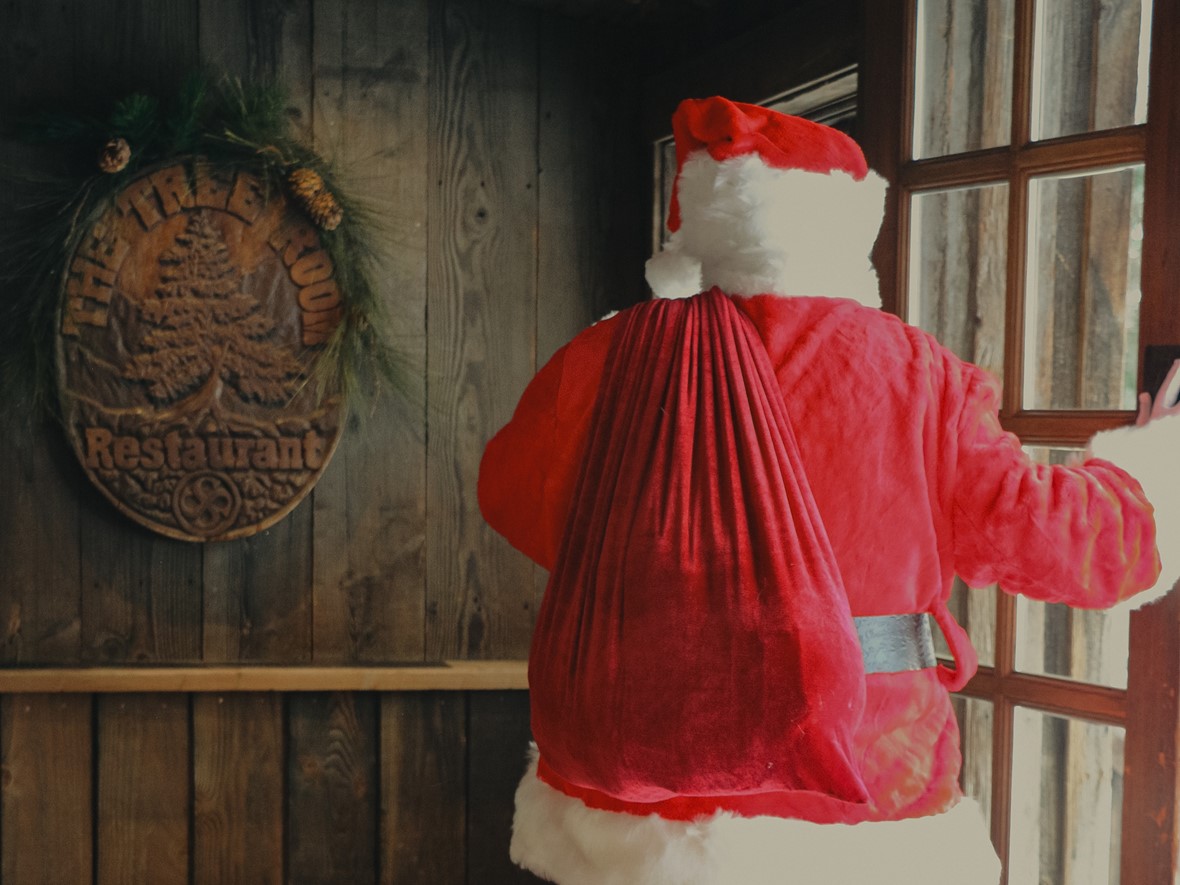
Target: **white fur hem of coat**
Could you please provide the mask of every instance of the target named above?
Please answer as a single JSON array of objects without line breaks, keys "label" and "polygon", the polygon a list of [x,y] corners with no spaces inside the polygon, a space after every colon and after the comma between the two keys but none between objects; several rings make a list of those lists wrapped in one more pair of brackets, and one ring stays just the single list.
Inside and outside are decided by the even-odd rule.
[{"label": "white fur hem of coat", "polygon": [[544,783],[537,776],[537,755],[534,747],[529,767],[517,791],[511,853],[512,861],[559,885],[928,885],[998,885],[1001,869],[977,803],[965,799],[945,814],[899,821],[871,822],[854,825],[828,825],[771,817],[743,818],[724,812],[688,823],[592,809]]},{"label": "white fur hem of coat", "polygon": [[1154,511],[1157,546],[1160,555],[1161,573],[1155,586],[1119,605],[1137,608],[1156,600],[1167,594],[1180,579],[1180,476],[1175,459],[1180,451],[1180,415],[1161,418],[1141,427],[1129,426],[1099,433],[1090,442],[1090,454],[1113,463],[1127,472],[1139,482]]}]

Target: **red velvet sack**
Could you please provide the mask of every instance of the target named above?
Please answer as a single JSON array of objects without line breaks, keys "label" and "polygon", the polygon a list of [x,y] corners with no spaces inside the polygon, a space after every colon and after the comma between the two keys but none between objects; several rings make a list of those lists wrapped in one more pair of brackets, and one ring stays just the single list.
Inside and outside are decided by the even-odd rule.
[{"label": "red velvet sack", "polygon": [[781,393],[756,329],[725,295],[715,291],[684,300],[654,300],[627,311],[614,340],[560,552],[541,608],[530,659],[533,732],[545,764],[564,780],[631,802],[655,802],[675,796],[716,796],[785,790],[815,790],[849,802],[865,802],[868,796],[852,754],[852,737],[865,704],[863,662],[842,581],[807,481]]}]

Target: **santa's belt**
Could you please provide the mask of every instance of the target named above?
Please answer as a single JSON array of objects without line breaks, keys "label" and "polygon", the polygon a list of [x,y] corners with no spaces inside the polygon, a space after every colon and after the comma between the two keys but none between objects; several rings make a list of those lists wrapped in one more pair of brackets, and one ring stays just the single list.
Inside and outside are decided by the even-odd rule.
[{"label": "santa's belt", "polygon": [[925,613],[895,615],[855,617],[854,621],[861,647],[866,674],[909,671],[933,667],[937,665],[929,616]]}]

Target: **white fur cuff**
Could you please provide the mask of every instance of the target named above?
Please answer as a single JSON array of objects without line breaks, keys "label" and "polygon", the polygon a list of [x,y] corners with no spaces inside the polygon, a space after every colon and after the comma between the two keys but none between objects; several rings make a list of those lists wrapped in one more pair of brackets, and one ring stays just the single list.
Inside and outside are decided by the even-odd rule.
[{"label": "white fur cuff", "polygon": [[858,882],[885,885],[997,885],[1001,867],[989,840],[978,806],[966,799],[944,814],[914,819],[845,825],[829,825],[771,817],[742,818],[724,812],[688,823],[592,809],[538,780],[535,747],[530,766],[517,792],[511,856],[516,863],[560,885],[847,885]]},{"label": "white fur cuff", "polygon": [[1130,602],[1136,608],[1158,599],[1171,590],[1180,577],[1180,415],[1158,419],[1142,427],[1125,427],[1099,433],[1091,440],[1090,453],[1095,457],[1110,461],[1134,477],[1140,484],[1155,513],[1156,535],[1162,570],[1155,587],[1134,597]]}]

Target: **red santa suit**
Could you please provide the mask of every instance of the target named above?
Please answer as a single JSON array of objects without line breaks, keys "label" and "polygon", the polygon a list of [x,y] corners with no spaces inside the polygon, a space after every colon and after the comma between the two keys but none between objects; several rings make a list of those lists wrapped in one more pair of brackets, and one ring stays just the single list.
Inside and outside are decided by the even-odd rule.
[{"label": "red santa suit", "polygon": [[[948,638],[956,664],[864,674],[863,693],[838,702],[856,712],[845,749],[856,782],[774,776],[725,781],[732,759],[709,752],[707,740],[729,738],[700,707],[656,704],[701,719],[609,733],[622,776],[594,750],[596,725],[560,708],[549,690],[534,693],[534,732],[539,746],[518,792],[512,857],[536,873],[566,885],[597,883],[744,883],[945,882],[996,885],[999,866],[975,806],[960,795],[958,731],[948,696],[975,672],[975,652],[946,607],[955,573],[975,587],[999,582],[1006,591],[1083,607],[1108,607],[1155,585],[1166,591],[1177,575],[1160,573],[1154,510],[1139,482],[1112,461],[1094,457],[1077,467],[1035,465],[998,422],[998,386],[984,371],[960,360],[923,332],[869,306],[877,293],[865,261],[880,214],[864,219],[862,193],[879,206],[882,192],[853,143],[838,132],[756,108],[715,99],[684,103],[674,119],[680,161],[670,257],[649,272],[656,290],[671,289],[667,266],[690,269],[686,293],[704,289],[685,310],[720,310],[752,342],[787,415],[791,470],[803,477],[803,499],[813,503],[851,615],[858,619],[929,614]],[[592,326],[555,354],[528,386],[510,423],[488,444],[480,474],[480,502],[489,524],[557,578],[580,549],[571,537],[571,510],[625,506],[595,488],[594,434],[619,408],[602,406],[604,383],[625,391],[639,379],[607,381],[642,317],[656,308],[644,304]],[[678,597],[674,587],[662,589],[654,601],[593,608],[580,596],[576,618],[644,618],[642,633],[613,624],[593,635],[610,637],[611,658],[626,654],[625,644],[658,646],[661,659],[679,652],[656,638],[691,626],[695,596]],[[570,600],[561,581],[548,590],[534,645],[547,668],[530,676],[548,686],[556,669],[572,685],[602,673],[591,655],[566,667],[547,635],[558,630]],[[662,729],[670,745],[704,734],[688,758],[701,769],[690,790],[633,787],[635,763],[664,772],[662,756],[643,756]],[[662,682],[669,694],[701,692],[710,672],[698,658],[722,653],[696,640],[679,651],[687,678]],[[766,702],[760,674],[748,674],[752,697],[720,701],[723,715],[744,723]],[[1120,430],[1094,443],[1101,454],[1159,444]],[[1171,418],[1164,429],[1180,443],[1180,426]],[[790,679],[768,664],[770,679]]]}]

